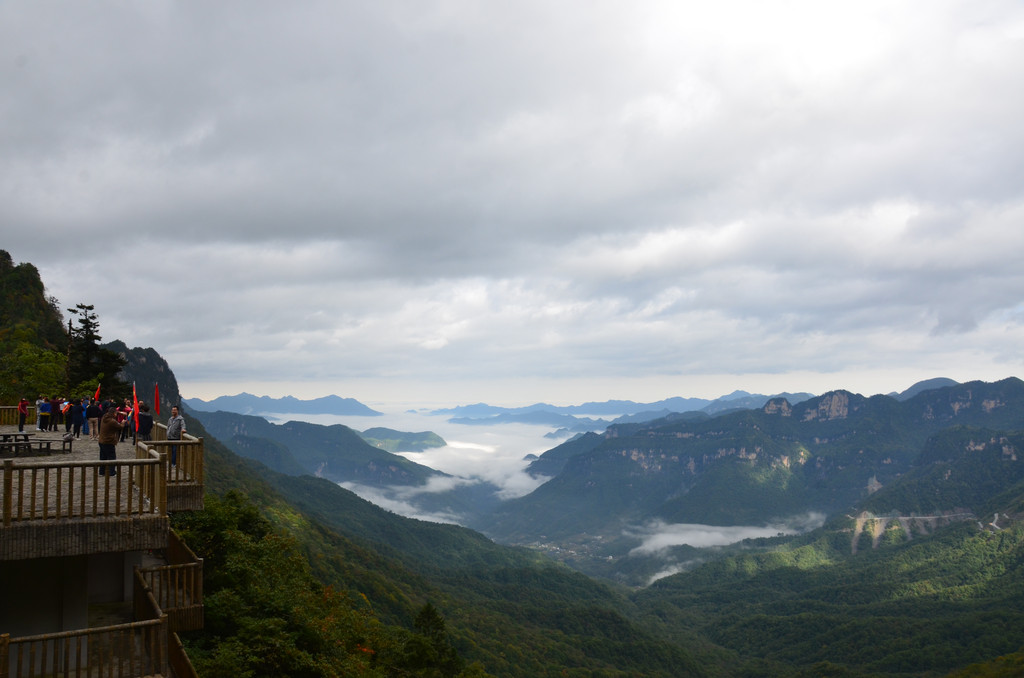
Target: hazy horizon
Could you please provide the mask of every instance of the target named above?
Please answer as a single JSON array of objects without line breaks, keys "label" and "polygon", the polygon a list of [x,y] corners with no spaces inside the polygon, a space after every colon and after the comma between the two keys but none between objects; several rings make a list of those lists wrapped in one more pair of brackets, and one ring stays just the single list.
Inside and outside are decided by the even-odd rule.
[{"label": "hazy horizon", "polygon": [[[527,397],[512,402],[499,393],[500,400],[493,401],[478,397],[468,397],[464,399],[439,401],[387,400],[372,400],[363,398],[353,393],[332,391],[328,392],[316,391],[305,397],[296,394],[310,392],[309,388],[293,385],[291,390],[278,384],[273,384],[275,393],[259,392],[259,384],[249,384],[257,389],[243,388],[229,392],[219,392],[205,397],[188,394],[179,383],[183,399],[198,399],[208,403],[221,397],[229,397],[244,394],[275,399],[290,397],[305,401],[332,396],[352,399],[385,415],[389,413],[398,414],[411,411],[423,414],[429,411],[483,403],[495,407],[511,408],[522,407],[543,403],[558,407],[578,406],[589,402],[598,403],[621,400],[644,404],[655,403],[675,397],[688,398],[699,398],[711,401],[726,397],[738,391],[767,396],[785,393],[810,393],[816,397],[832,390],[845,390],[867,396],[900,393],[923,381],[940,378],[953,378],[942,374],[916,380],[887,390],[861,390],[841,385],[819,391],[791,388],[764,390],[739,386],[712,396],[681,392],[663,396],[647,398],[631,397],[622,394],[599,398],[581,392],[575,399],[551,399],[549,395],[531,399]],[[961,383],[972,381],[998,381],[1018,375],[1008,374],[994,379],[971,378],[953,380]],[[890,383],[896,383],[895,379],[890,379]],[[577,416],[587,416],[586,412]],[[708,394],[714,391],[704,390]],[[593,416],[611,416],[597,414]],[[773,380],[766,383],[777,383]]]}]

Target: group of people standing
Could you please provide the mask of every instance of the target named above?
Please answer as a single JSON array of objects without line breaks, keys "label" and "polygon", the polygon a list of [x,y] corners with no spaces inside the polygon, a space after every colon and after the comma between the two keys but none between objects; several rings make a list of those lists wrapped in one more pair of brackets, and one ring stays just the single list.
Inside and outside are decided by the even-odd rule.
[{"label": "group of people standing", "polygon": [[[84,433],[99,443],[100,460],[116,460],[116,444],[131,436],[133,440],[150,441],[154,421],[149,405],[139,401],[137,420],[131,400],[126,399],[120,405],[110,401],[100,402],[96,399],[82,398],[79,402],[60,398],[41,398],[36,402],[37,431],[58,431],[58,423],[65,425],[66,436],[78,438]],[[186,432],[185,421],[175,405],[167,425],[167,440],[180,440]],[[19,432],[23,432],[28,415],[29,401],[22,397],[18,405],[19,421]],[[116,466],[100,466],[100,475],[116,475]],[[176,464],[177,446],[171,446],[171,464]],[[60,419],[56,418],[54,412],[58,413]]]},{"label": "group of people standing", "polygon": [[[71,425],[72,410],[75,404],[71,401],[60,397],[49,398],[41,395],[35,402],[36,420],[36,427],[38,431],[58,431],[60,425],[66,425],[69,429]],[[19,419],[19,432],[23,432],[28,411],[29,403],[28,399],[22,398],[18,405]]]},{"label": "group of people standing", "polygon": [[[63,425],[65,433],[69,433],[79,439],[84,432],[92,440],[98,440],[100,433],[100,420],[108,410],[116,412],[117,420],[123,426],[119,441],[127,440],[128,434],[137,435],[139,439],[148,440],[153,424],[153,419],[149,412],[149,405],[139,402],[139,416],[138,431],[135,430],[132,402],[126,398],[120,406],[110,401],[101,402],[95,399],[83,398],[79,400],[64,399],[59,397],[49,398],[41,396],[36,402],[36,431],[59,431]],[[23,397],[18,404],[19,424],[19,433],[24,431],[30,403]],[[130,420],[131,426],[125,426]]]}]

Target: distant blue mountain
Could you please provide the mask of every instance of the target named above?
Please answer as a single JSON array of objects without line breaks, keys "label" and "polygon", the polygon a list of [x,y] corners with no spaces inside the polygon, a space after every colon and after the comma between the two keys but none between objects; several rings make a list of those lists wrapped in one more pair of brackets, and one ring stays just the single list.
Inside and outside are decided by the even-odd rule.
[{"label": "distant blue mountain", "polygon": [[952,379],[939,377],[918,382],[913,385],[904,391],[898,394],[894,393],[889,395],[902,402],[905,401],[925,391],[959,385],[959,383]]},{"label": "distant blue mountain", "polygon": [[356,416],[378,416],[383,415],[352,398],[343,398],[335,395],[309,400],[302,400],[289,396],[282,398],[271,398],[267,396],[256,396],[245,392],[232,396],[222,396],[209,401],[198,399],[183,399],[184,404],[195,411],[206,412],[222,411],[248,415],[256,415],[268,413],[301,414],[322,414]]},{"label": "distant blue mountain", "polygon": [[449,415],[451,423],[481,425],[511,423],[549,424],[563,427],[565,432],[596,430],[608,422],[586,418],[577,419],[576,415],[616,415],[615,422],[631,421],[636,422],[662,418],[672,413],[702,412],[712,415],[737,409],[756,409],[764,406],[771,398],[785,397],[792,405],[814,397],[811,393],[787,393],[770,396],[751,394],[745,391],[735,391],[730,394],[714,400],[695,398],[674,397],[650,403],[639,403],[629,400],[610,400],[602,402],[588,402],[580,405],[562,406],[539,403],[523,407],[510,408],[494,406],[483,403],[432,410],[431,415]]},{"label": "distant blue mountain", "polygon": [[758,394],[751,394],[744,391],[735,391],[716,400],[699,410],[711,416],[738,409],[761,409],[770,399],[784,398],[791,404],[797,404],[815,397],[813,394],[805,392],[795,393],[785,392],[769,396]]},{"label": "distant blue mountain", "polygon": [[483,417],[454,417],[448,420],[452,423],[467,425],[486,425],[512,423],[530,424],[563,427],[571,431],[592,431],[605,429],[611,422],[601,419],[581,418],[555,412],[539,411],[518,413],[501,413]]},{"label": "distant blue mountain", "polygon": [[587,402],[579,405],[559,406],[543,403],[537,403],[528,406],[511,408],[495,406],[482,403],[432,410],[431,415],[449,415],[466,418],[484,418],[499,415],[520,415],[541,412],[568,415],[612,415],[616,416],[636,414],[640,412],[665,409],[674,412],[698,410],[714,402],[706,399],[674,397],[652,403],[639,403],[629,400],[610,400],[602,402]]}]

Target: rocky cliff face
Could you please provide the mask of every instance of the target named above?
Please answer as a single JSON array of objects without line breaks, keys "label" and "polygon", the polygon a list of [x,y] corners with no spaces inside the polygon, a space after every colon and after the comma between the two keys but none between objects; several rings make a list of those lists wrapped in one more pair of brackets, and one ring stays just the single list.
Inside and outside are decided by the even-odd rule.
[{"label": "rocky cliff face", "polygon": [[793,409],[790,403],[784,398],[775,398],[768,401],[763,408],[763,413],[771,415],[776,415],[784,417],[791,417]]},{"label": "rocky cliff face", "polygon": [[1016,378],[1009,378],[995,383],[971,382],[954,387],[927,391],[907,401],[908,405],[922,421],[940,423],[972,423],[989,426],[996,422],[1012,422],[1017,410],[1024,406],[1024,382]]},{"label": "rocky cliff face", "polygon": [[[171,407],[180,404],[181,398],[178,385],[174,374],[166,360],[155,349],[137,347],[129,349],[124,342],[117,340],[103,346],[107,349],[119,355],[126,360],[119,377],[124,382],[130,384],[135,383],[139,400],[153,405],[154,386],[158,384],[160,403],[159,409],[162,417],[169,417]],[[156,407],[151,407],[152,413],[156,415]]]},{"label": "rocky cliff face", "polygon": [[815,420],[826,421],[849,418],[851,410],[850,393],[843,391],[829,392],[817,399],[815,406],[807,408],[803,414],[803,421],[811,421]]},{"label": "rocky cliff face", "polygon": [[866,511],[861,512],[852,518],[853,523],[851,542],[851,554],[857,554],[865,545],[866,537],[870,538],[870,547],[876,550],[886,537],[896,541],[907,541],[933,532],[941,527],[957,522],[978,521],[973,512],[961,509],[940,512],[930,515],[901,515],[897,514],[878,516]]}]

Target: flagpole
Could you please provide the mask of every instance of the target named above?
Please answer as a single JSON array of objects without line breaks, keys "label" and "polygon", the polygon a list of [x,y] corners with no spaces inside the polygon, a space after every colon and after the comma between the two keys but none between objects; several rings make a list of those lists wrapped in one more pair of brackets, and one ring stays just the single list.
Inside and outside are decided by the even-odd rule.
[{"label": "flagpole", "polygon": [[138,398],[136,388],[136,384],[133,380],[133,418],[134,422],[133,433],[133,439],[136,446],[138,442],[139,410]]}]

